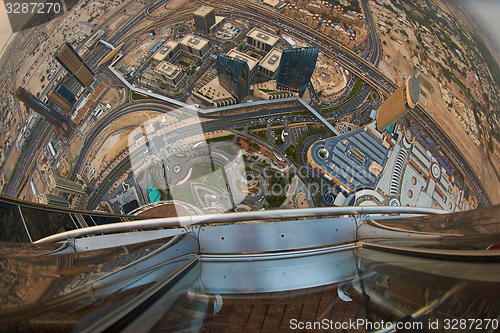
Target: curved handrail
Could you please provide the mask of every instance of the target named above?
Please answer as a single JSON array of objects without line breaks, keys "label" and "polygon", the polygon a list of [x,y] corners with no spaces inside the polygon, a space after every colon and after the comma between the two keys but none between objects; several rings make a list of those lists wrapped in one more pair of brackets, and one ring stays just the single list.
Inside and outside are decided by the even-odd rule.
[{"label": "curved handrail", "polygon": [[463,262],[486,263],[496,263],[500,262],[500,250],[464,249],[465,250],[447,249],[426,248],[418,247],[412,247],[380,243],[373,241],[360,241],[359,243],[360,247],[367,249],[390,253],[423,258],[430,259]]},{"label": "curved handrail", "polygon": [[[426,232],[414,230],[410,230],[399,228],[398,228],[387,226],[371,219],[367,219],[367,224],[375,227],[381,229],[391,231],[400,232],[404,232],[412,234],[433,235],[440,236],[444,235],[442,233],[432,232]],[[465,236],[462,234],[446,234],[446,236],[454,237],[458,237]]]},{"label": "curved handrail", "polygon": [[174,228],[184,227],[192,225],[200,225],[224,223],[258,220],[264,220],[290,218],[299,218],[306,217],[351,215],[374,214],[442,214],[450,212],[437,209],[415,207],[389,206],[351,206],[347,207],[321,207],[298,209],[255,211],[202,215],[161,218],[108,224],[77,229],[49,236],[38,240],[33,243],[38,244],[55,242],[77,237],[99,234],[121,232],[141,229]]}]

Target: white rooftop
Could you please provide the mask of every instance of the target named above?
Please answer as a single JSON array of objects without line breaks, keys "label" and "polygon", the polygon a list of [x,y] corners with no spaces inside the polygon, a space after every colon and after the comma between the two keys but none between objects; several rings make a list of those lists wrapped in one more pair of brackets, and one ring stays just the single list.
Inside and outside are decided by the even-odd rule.
[{"label": "white rooftop", "polygon": [[196,10],[193,14],[197,16],[201,16],[204,17],[214,10],[214,8],[212,7],[206,6],[202,6]]},{"label": "white rooftop", "polygon": [[207,39],[201,38],[197,36],[189,34],[190,35],[185,36],[180,42],[180,44],[185,45],[197,50],[201,50],[204,46],[208,44],[209,42]]},{"label": "white rooftop", "polygon": [[264,43],[271,46],[274,46],[278,40],[278,37],[275,36],[263,30],[256,28],[254,28],[246,35],[260,41],[262,43]]},{"label": "white rooftop", "polygon": [[248,55],[241,52],[235,49],[233,49],[227,54],[230,56],[235,58],[240,59],[244,61],[248,64],[250,71],[257,65],[258,61],[257,59],[253,58]]},{"label": "white rooftop", "polygon": [[153,58],[158,61],[163,61],[166,56],[174,49],[178,46],[178,43],[174,41],[168,41],[168,42],[162,45],[154,55]]},{"label": "white rooftop", "polygon": [[171,77],[175,76],[178,71],[180,71],[180,68],[177,66],[167,62],[161,62],[155,69],[158,73]]}]

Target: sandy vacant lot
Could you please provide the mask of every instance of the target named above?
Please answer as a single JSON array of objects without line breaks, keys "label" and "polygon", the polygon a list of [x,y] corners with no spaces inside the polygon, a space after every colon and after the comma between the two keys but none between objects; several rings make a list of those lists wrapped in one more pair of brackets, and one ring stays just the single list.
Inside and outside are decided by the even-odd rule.
[{"label": "sandy vacant lot", "polygon": [[99,139],[96,142],[90,155],[87,159],[86,165],[95,169],[97,174],[99,170],[105,168],[105,164],[107,165],[124,149],[128,148],[129,142],[129,134],[137,127],[162,114],[156,112],[146,111],[144,112],[138,112],[122,117],[114,122],[101,134]]},{"label": "sandy vacant lot", "polygon": [[426,110],[438,123],[446,132],[461,151],[474,169],[487,191],[493,203],[500,203],[500,183],[497,178],[491,165],[490,165],[484,145],[479,146],[475,145],[458,121],[456,117],[447,109],[442,100],[438,84],[434,79],[420,77],[420,82],[431,88],[428,95],[429,101]]}]

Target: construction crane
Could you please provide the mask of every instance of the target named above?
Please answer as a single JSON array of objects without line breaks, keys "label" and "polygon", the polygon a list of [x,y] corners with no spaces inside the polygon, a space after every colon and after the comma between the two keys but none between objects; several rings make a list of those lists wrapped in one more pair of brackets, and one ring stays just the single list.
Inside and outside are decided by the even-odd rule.
[{"label": "construction crane", "polygon": [[332,62],[336,59],[334,55],[331,52],[330,48],[327,47],[328,52],[330,57],[330,60],[327,66],[328,70],[330,67]]}]

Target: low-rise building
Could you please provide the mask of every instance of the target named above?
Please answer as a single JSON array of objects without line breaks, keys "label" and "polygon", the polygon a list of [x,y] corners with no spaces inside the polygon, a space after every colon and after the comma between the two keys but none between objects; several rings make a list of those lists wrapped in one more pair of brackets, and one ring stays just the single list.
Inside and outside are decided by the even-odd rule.
[{"label": "low-rise building", "polygon": [[282,54],[282,51],[276,48],[273,48],[261,61],[259,64],[259,67],[262,73],[263,73],[267,76],[272,79],[276,77],[279,67]]},{"label": "low-rise building", "polygon": [[179,43],[174,41],[168,41],[167,43],[163,44],[153,56],[154,62],[155,60],[158,64],[159,63],[163,61],[167,61],[173,58],[179,50]]},{"label": "low-rise building", "polygon": [[253,77],[255,73],[258,68],[258,60],[254,58],[235,49],[232,49],[228,54],[228,55],[237,59],[240,59],[247,63],[249,67],[250,72],[250,76]]},{"label": "low-rise building", "polygon": [[247,35],[247,44],[258,49],[268,52],[275,46],[278,40],[278,37],[271,34],[263,30],[257,28],[253,28]]},{"label": "low-rise building", "polygon": [[182,39],[179,44],[182,51],[184,51],[196,57],[201,58],[205,57],[208,53],[210,49],[209,41],[207,39],[201,38],[191,34],[189,34]]}]

